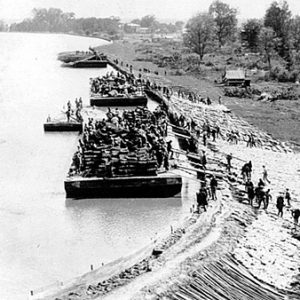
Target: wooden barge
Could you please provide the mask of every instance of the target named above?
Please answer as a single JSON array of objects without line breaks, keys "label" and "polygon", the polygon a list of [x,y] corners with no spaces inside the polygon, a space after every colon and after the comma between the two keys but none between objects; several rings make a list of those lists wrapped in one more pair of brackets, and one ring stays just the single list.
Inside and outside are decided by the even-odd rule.
[{"label": "wooden barge", "polygon": [[58,122],[50,122],[44,123],[44,131],[48,131],[46,132],[52,131],[50,132],[59,131],[57,132],[71,131],[82,132],[83,130],[83,123],[79,122],[65,122],[62,121]]},{"label": "wooden barge", "polygon": [[75,62],[76,61],[84,59],[92,58],[95,55],[91,52],[79,51],[66,51],[68,52],[63,52],[59,53],[57,59],[65,63]]},{"label": "wooden barge", "polygon": [[66,64],[66,66],[77,68],[106,68],[108,63],[106,60],[87,59],[85,60],[81,60],[73,62]]},{"label": "wooden barge", "polygon": [[95,177],[90,178],[78,177],[74,176],[66,179],[64,183],[67,198],[72,198],[76,199],[85,198],[163,198],[175,196],[181,192],[182,182],[181,176],[168,173],[163,173],[156,176],[143,176],[121,177],[113,177],[107,178],[103,177],[99,178]]},{"label": "wooden barge", "polygon": [[147,104],[147,97],[142,95],[140,96],[111,96],[103,97],[95,95],[90,98],[90,105],[93,106],[101,106],[99,107],[108,106],[146,106]]}]

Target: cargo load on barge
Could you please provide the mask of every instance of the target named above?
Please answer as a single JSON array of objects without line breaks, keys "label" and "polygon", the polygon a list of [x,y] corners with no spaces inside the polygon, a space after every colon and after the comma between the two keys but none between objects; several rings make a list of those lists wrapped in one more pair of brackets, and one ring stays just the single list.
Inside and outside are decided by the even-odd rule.
[{"label": "cargo load on barge", "polygon": [[144,92],[144,87],[141,81],[137,80],[132,76],[121,74],[118,72],[116,75],[112,73],[102,77],[92,78],[90,81],[90,102],[91,106],[147,106],[147,98]]},{"label": "cargo load on barge", "polygon": [[109,198],[114,197],[129,198],[170,197],[180,193],[182,184],[181,177],[169,172],[169,155],[166,138],[167,130],[167,121],[165,112],[159,108],[153,113],[143,107],[138,107],[133,111],[124,110],[122,114],[117,108],[113,110],[109,109],[104,120],[95,120],[90,118],[85,126],[82,137],[79,141],[78,149],[74,155],[68,177],[65,181],[65,188],[68,198],[101,197]]}]

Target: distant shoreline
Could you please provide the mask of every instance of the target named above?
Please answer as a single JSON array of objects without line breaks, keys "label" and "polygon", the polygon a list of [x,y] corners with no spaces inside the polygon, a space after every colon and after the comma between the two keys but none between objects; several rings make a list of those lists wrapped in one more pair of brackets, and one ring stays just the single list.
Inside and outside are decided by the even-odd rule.
[{"label": "distant shoreline", "polygon": [[112,41],[112,40],[105,37],[94,36],[90,36],[82,34],[77,33],[63,32],[54,32],[36,31],[29,31],[31,32],[25,31],[3,31],[3,33],[14,33],[37,34],[61,34],[75,36],[90,38],[93,38],[103,40],[110,42]]}]

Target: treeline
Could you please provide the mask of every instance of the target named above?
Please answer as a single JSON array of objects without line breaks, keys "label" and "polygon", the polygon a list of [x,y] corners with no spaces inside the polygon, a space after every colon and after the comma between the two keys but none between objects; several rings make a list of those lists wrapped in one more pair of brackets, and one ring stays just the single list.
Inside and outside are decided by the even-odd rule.
[{"label": "treeline", "polygon": [[284,68],[289,71],[296,65],[300,65],[300,57],[299,53],[300,47],[300,15],[293,16],[289,8],[287,1],[273,2],[266,11],[263,19],[249,19],[242,25],[242,29],[237,27],[237,10],[220,0],[216,0],[210,6],[208,12],[199,13],[188,21],[186,25],[186,32],[184,35],[184,44],[194,52],[198,54],[201,61],[206,53],[212,52],[216,49],[235,41],[241,41],[243,46],[254,52],[259,52],[264,55],[270,70],[272,67],[271,62],[273,57],[278,57],[284,60],[285,64]]},{"label": "treeline", "polygon": [[29,19],[26,19],[19,23],[15,23],[10,25],[10,31],[29,32],[72,32],[80,34],[90,35],[96,32],[100,33],[104,33],[110,35],[114,35],[118,34],[119,30],[119,25],[120,19],[116,17],[104,18],[75,18],[75,14],[72,12],[64,12],[60,9],[56,8],[34,8],[33,11],[33,17]]},{"label": "treeline", "polygon": [[[97,33],[106,34],[118,37],[123,31],[118,17],[102,18],[97,18],[93,17],[89,18],[75,18],[75,14],[72,12],[64,12],[60,9],[56,8],[36,8],[32,10],[33,16],[32,18],[26,19],[19,23],[11,24],[10,31],[29,32],[72,32],[80,34],[89,35]],[[156,20],[155,16],[151,15],[147,15],[139,19],[134,19],[131,23],[137,24],[144,28],[148,28],[150,33],[158,31],[164,33],[173,33],[182,29],[184,22],[179,21],[174,24],[170,23],[161,23]],[[126,33],[126,25],[124,29]]]}]

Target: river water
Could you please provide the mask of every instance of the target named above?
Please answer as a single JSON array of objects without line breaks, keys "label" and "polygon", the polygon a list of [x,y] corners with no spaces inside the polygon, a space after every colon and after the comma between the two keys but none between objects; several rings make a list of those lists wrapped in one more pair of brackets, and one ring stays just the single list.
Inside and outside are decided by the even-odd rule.
[{"label": "river water", "polygon": [[79,96],[83,97],[84,104],[88,105],[88,78],[107,73],[108,69],[77,69],[63,68],[56,59],[58,52],[70,50],[87,50],[89,46],[95,46],[106,42],[96,39],[64,35],[40,34],[0,33],[0,200],[0,299],[25,299],[31,290],[36,290],[59,281],[66,281],[88,271],[92,263],[95,269],[101,265],[133,252],[147,244],[157,236],[170,230],[170,225],[180,221],[188,213],[197,184],[185,179],[181,196],[165,199],[101,199],[74,201],[66,201],[63,183],[79,138],[76,133],[43,133],[43,124],[48,114],[59,113],[68,100],[72,101]]}]

